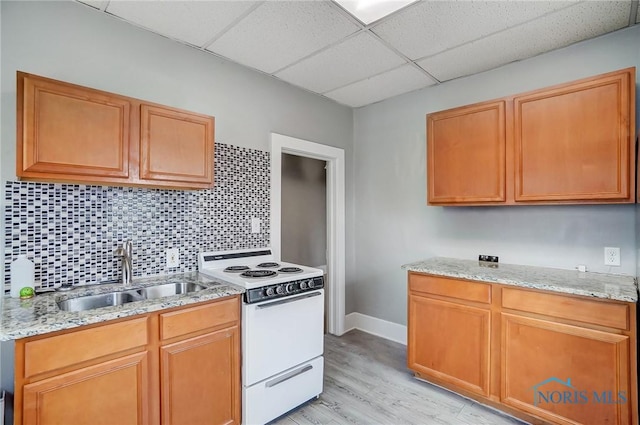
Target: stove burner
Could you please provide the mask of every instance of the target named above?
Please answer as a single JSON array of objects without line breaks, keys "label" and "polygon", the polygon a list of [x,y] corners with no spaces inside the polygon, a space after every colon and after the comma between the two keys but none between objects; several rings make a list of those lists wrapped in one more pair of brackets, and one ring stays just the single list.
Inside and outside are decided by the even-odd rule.
[{"label": "stove burner", "polygon": [[240,274],[240,276],[245,277],[252,278],[256,278],[271,277],[276,275],[277,274],[275,271],[269,270],[249,270]]},{"label": "stove burner", "polygon": [[300,268],[298,267],[284,267],[280,269],[277,271],[284,273],[298,273],[304,271]]},{"label": "stove burner", "polygon": [[266,268],[275,268],[280,266],[278,263],[274,262],[265,262],[257,265],[257,267]]},{"label": "stove burner", "polygon": [[250,267],[241,265],[239,266],[230,266],[224,269],[225,272],[233,273],[234,272],[240,272],[245,271],[250,269],[248,268]]}]

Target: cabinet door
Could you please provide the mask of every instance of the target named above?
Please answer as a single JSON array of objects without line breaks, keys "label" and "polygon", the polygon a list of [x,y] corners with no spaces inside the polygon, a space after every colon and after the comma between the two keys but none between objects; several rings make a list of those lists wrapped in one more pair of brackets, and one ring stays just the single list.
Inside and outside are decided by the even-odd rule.
[{"label": "cabinet door", "polygon": [[629,389],[629,337],[625,336],[502,313],[502,350],[501,361],[502,375],[501,398],[504,403],[559,424],[628,424],[631,420],[631,403]]},{"label": "cabinet door", "polygon": [[141,425],[149,423],[149,390],[147,353],[143,352],[85,368],[23,386],[23,423],[43,425],[71,424],[76,425]]},{"label": "cabinet door", "polygon": [[140,143],[140,180],[153,180],[161,182],[177,182],[186,187],[207,187],[212,185],[213,177],[214,118],[166,107],[146,105],[142,104],[141,108]]},{"label": "cabinet door", "polygon": [[18,128],[17,173],[18,177],[77,181],[110,182],[126,181],[129,174],[129,136],[130,102],[125,98],[115,95],[18,72]]},{"label": "cabinet door", "polygon": [[234,424],[240,422],[240,377],[238,327],[233,327],[161,347],[161,389],[162,423],[166,425],[177,425]]},{"label": "cabinet door", "polygon": [[505,102],[501,100],[444,111],[428,115],[427,120],[427,174],[428,200],[430,204],[499,202],[505,202]]},{"label": "cabinet door", "polygon": [[620,72],[581,82],[514,98],[515,130],[515,201],[610,200],[633,200],[633,163],[634,159],[633,122],[635,83],[635,72],[630,70]]},{"label": "cabinet door", "polygon": [[478,394],[489,396],[489,387],[490,311],[460,304],[437,300],[411,294],[409,298],[409,306],[408,367],[422,375],[432,377]]}]

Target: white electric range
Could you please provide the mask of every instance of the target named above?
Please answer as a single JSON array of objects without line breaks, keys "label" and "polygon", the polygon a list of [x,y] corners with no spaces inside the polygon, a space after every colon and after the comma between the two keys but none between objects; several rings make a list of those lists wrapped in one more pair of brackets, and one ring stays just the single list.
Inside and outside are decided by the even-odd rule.
[{"label": "white electric range", "polygon": [[268,248],[199,253],[199,271],[204,274],[245,288],[242,309],[242,397],[243,425],[258,425],[266,423],[320,394],[323,387],[324,297],[323,270],[274,260],[273,252]]}]

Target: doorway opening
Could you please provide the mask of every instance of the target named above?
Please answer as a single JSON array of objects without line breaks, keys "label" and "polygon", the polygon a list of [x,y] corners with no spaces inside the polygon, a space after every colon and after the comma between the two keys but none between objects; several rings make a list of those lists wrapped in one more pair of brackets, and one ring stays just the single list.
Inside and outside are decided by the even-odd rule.
[{"label": "doorway opening", "polygon": [[324,145],[271,132],[271,247],[277,259],[282,259],[282,162],[283,153],[291,155],[326,161],[326,278],[325,289],[327,300],[327,329],[330,334],[340,335],[344,334],[345,281],[345,190],[344,149]]}]

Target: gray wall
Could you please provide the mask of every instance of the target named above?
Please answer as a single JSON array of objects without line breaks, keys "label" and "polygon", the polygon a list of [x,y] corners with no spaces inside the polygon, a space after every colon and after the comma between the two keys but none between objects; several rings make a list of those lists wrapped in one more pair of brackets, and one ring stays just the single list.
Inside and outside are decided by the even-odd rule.
[{"label": "gray wall", "polygon": [[326,265],[327,216],[326,211],[326,161],[283,153],[282,158],[281,195],[281,260],[314,267]]},{"label": "gray wall", "polygon": [[0,141],[2,182],[15,179],[16,70],[20,70],[48,77],[215,116],[216,120],[216,141],[233,145],[268,151],[270,131],[345,149],[347,173],[347,287],[347,311],[353,311],[349,281],[353,270],[353,184],[352,173],[353,115],[351,109],[251,70],[132,26],[82,4],[69,1],[49,1],[37,2],[1,1],[1,11],[1,126]]},{"label": "gray wall", "polygon": [[611,273],[636,274],[635,205],[488,207],[435,207],[426,205],[425,144],[425,117],[427,113],[504,96],[631,66],[640,67],[640,25],[632,28],[480,74],[407,94],[356,110],[354,115],[356,231],[356,252],[355,311],[397,323],[406,324],[406,275],[400,268],[401,264],[434,256],[446,256],[473,259],[480,253],[498,255],[501,262],[564,268],[585,264],[590,271],[603,272],[610,271],[603,264],[603,246],[621,247],[621,267],[611,267]]}]

